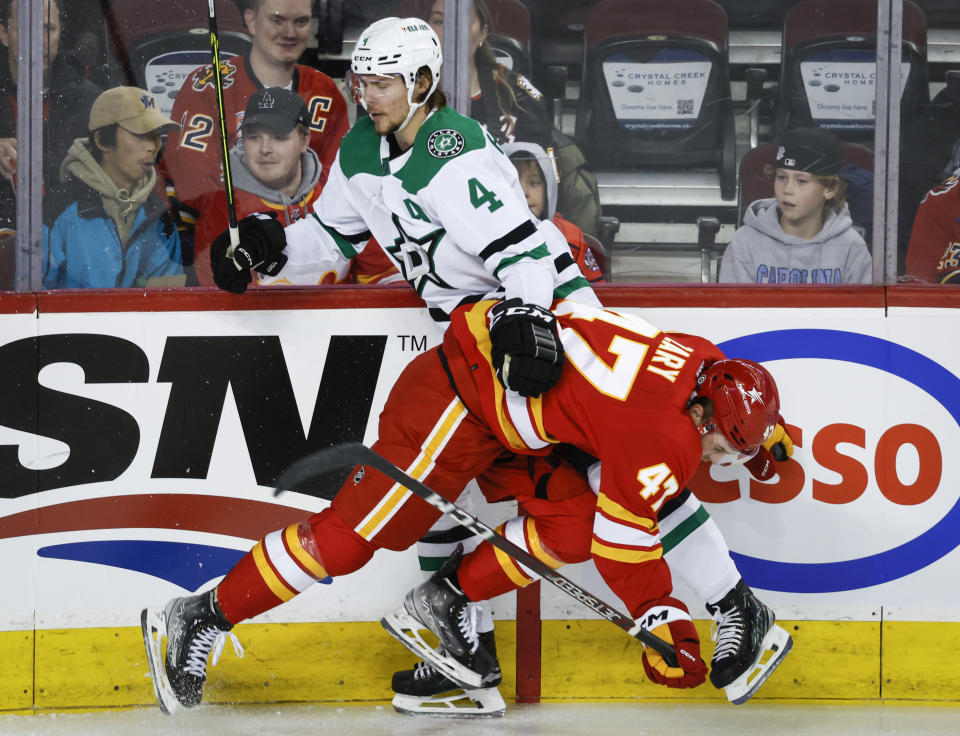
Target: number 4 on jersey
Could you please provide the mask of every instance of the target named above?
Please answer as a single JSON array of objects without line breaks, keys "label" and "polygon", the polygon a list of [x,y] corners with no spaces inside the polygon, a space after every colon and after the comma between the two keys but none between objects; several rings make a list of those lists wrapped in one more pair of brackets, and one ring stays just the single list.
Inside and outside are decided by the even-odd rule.
[{"label": "number 4 on jersey", "polygon": [[478,209],[483,206],[486,205],[491,213],[503,206],[503,203],[497,199],[494,193],[487,189],[475,178],[471,178],[468,182],[470,201],[474,208]]}]

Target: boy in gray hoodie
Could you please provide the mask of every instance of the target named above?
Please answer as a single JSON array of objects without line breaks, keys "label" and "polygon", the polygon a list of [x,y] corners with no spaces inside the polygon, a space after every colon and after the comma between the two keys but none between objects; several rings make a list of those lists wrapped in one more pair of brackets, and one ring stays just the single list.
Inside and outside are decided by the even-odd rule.
[{"label": "boy in gray hoodie", "polygon": [[719,275],[719,282],[776,284],[787,283],[830,284],[870,283],[872,271],[871,256],[862,237],[854,230],[845,198],[845,182],[837,175],[843,164],[840,141],[831,132],[818,128],[796,128],[784,133],[777,152],[774,187],[775,197],[757,200],[747,208],[743,224],[734,234],[723,255]]}]

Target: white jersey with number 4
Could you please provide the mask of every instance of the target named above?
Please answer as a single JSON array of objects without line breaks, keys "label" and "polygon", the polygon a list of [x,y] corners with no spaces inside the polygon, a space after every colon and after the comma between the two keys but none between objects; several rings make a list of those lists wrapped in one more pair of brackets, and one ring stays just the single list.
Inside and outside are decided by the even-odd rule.
[{"label": "white jersey with number 4", "polygon": [[434,319],[442,321],[460,304],[486,297],[519,297],[525,302],[548,307],[554,298],[596,299],[563,243],[561,247],[546,237],[528,208],[514,166],[477,122],[445,107],[429,114],[408,150],[391,158],[388,139],[377,134],[369,117],[359,120],[344,138],[322,194],[315,203],[314,214],[286,228],[288,262],[278,277],[289,283],[316,283],[316,273],[345,270],[351,258],[363,249],[372,234],[403,275],[426,302]]}]

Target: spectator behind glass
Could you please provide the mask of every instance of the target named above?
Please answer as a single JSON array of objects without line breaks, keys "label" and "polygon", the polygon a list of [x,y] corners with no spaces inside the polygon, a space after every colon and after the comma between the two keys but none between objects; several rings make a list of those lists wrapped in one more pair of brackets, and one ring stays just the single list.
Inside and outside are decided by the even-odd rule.
[{"label": "spectator behind glass", "polygon": [[[60,49],[61,27],[60,9],[56,0],[43,0],[43,83],[44,93],[43,116],[43,179],[45,188],[49,189],[59,182],[59,167],[73,140],[86,134],[89,110],[101,89],[84,77],[80,65],[70,53]],[[0,95],[0,179],[0,236],[15,231],[16,205],[14,186],[17,163],[17,86],[19,39],[17,0],[0,0],[0,41],[8,52],[0,55],[0,84],[4,93]]]},{"label": "spectator behind glass", "polygon": [[[308,215],[325,182],[318,155],[310,147],[309,112],[303,99],[289,90],[273,87],[257,91],[247,103],[242,125],[242,147],[233,149],[230,153],[237,219],[257,212],[274,214],[285,227]],[[225,194],[219,190],[207,194],[201,199],[195,237],[195,265],[199,285],[215,286],[208,254],[211,242],[228,227]],[[353,268],[316,274],[316,284],[325,284],[359,281],[369,283],[398,272],[378,247],[364,250],[365,266],[358,273],[356,260],[351,262]],[[261,285],[287,284],[287,278],[255,275]],[[377,264],[370,263],[375,255],[379,257]]]},{"label": "spectator behind glass", "polygon": [[[597,218],[601,215],[596,177],[586,169],[586,160],[571,139],[555,129],[541,92],[525,77],[498,64],[488,40],[494,25],[492,15],[484,0],[473,0],[470,29],[469,80],[471,97],[470,116],[483,123],[499,143],[526,141],[535,143],[556,157],[560,179],[558,193],[559,206],[573,223],[591,235],[597,235]],[[445,0],[434,0],[427,18],[442,44]]]},{"label": "spectator behind glass", "polygon": [[[311,0],[249,0],[243,14],[247,29],[252,37],[252,45],[248,54],[221,61],[227,132],[230,145],[239,145],[237,138],[244,111],[251,96],[266,87],[282,87],[290,89],[305,100],[309,113],[310,147],[316,152],[325,172],[329,170],[342,138],[349,126],[346,102],[332,79],[315,69],[296,63],[307,46],[311,16]],[[223,189],[217,106],[212,67],[207,65],[195,70],[187,77],[175,102],[171,117],[182,126],[181,136],[168,150],[164,167],[174,183],[177,199],[196,211],[199,198],[210,191]],[[184,221],[191,222],[193,218],[184,216]]]},{"label": "spectator behind glass", "polygon": [[723,255],[719,276],[720,283],[803,283],[824,284],[871,283],[872,259],[863,239],[854,229],[845,198],[846,183],[837,175],[843,165],[840,140],[833,134],[821,128],[797,128],[784,133],[777,152],[774,188],[775,197],[757,200],[747,207],[743,224],[734,234]]},{"label": "spectator behind glass", "polygon": [[554,160],[537,144],[517,142],[503,144],[503,151],[510,159],[517,171],[520,183],[532,214],[541,221],[541,231],[545,234],[552,249],[554,239],[560,249],[567,247],[586,279],[592,283],[603,281],[603,273],[587,244],[582,230],[567,220],[556,210],[557,194],[557,176]]},{"label": "spectator behind glass", "polygon": [[43,237],[44,289],[175,286],[184,284],[179,235],[164,199],[155,193],[156,175],[155,164],[162,146],[162,131],[177,124],[162,115],[150,93],[134,87],[118,87],[102,93],[94,103],[89,116],[89,137],[74,140],[61,166],[62,184],[45,197]]},{"label": "spectator behind glass", "polygon": [[952,175],[924,196],[916,213],[906,256],[907,277],[903,280],[917,280],[925,282],[960,285],[960,167]]},{"label": "spectator behind glass", "polygon": [[[901,260],[908,250],[907,245],[912,239],[914,216],[919,213],[920,200],[928,199],[927,193],[949,178],[960,165],[960,73],[948,71],[946,75],[947,84],[924,109],[923,114],[910,125],[902,139],[910,144],[901,146],[898,232]],[[924,274],[911,271],[908,266],[906,273],[924,278]],[[926,277],[936,279],[931,271],[926,271]]]}]

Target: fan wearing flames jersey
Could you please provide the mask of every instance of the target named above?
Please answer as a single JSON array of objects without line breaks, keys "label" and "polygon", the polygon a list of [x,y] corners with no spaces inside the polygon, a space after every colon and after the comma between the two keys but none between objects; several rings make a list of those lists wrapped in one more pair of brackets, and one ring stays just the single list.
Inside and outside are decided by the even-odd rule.
[{"label": "fan wearing flames jersey", "polygon": [[[277,86],[260,90],[251,96],[246,108],[242,125],[242,145],[230,152],[236,215],[241,218],[254,213],[271,213],[282,225],[287,226],[309,215],[313,204],[323,189],[322,167],[316,152],[310,148],[309,111],[303,99],[292,91]],[[209,256],[210,244],[228,225],[226,200],[220,189],[201,196],[199,208],[203,215],[197,221],[194,239],[194,265],[200,286],[215,286]],[[400,279],[399,272],[378,246],[367,248],[346,266],[317,273],[314,284],[354,283],[369,284]],[[290,283],[285,278],[257,274],[257,285],[273,285]]]},{"label": "fan wearing flames jersey", "polygon": [[[675,598],[657,524],[657,510],[681,492],[701,461],[724,462],[756,451],[778,424],[779,396],[773,378],[763,367],[750,361],[728,360],[714,344],[698,336],[665,333],[639,318],[565,300],[553,306],[567,358],[557,385],[536,398],[505,391],[497,375],[494,341],[504,302],[483,301],[455,309],[441,345],[414,359],[401,374],[381,414],[375,451],[447,499],[456,499],[467,482],[490,468],[505,451],[541,456],[561,441],[601,459],[603,472],[597,491],[554,500],[532,493],[513,494],[526,512],[499,529],[507,538],[553,567],[593,559],[601,575],[641,624],[673,646],[679,665],[672,667],[650,649],[641,658],[652,681],[674,687],[696,687],[707,677],[698,637],[685,604]],[[357,467],[326,510],[268,536],[243,557],[212,592],[170,602],[166,612],[167,637],[178,645],[153,670],[159,699],[168,682],[181,705],[199,704],[206,673],[189,664],[206,658],[216,639],[228,636],[233,625],[273,608],[314,584],[361,569],[379,549],[404,550],[418,540],[441,513],[383,474]],[[433,578],[408,596],[403,610],[440,637],[442,649],[416,653],[429,659],[450,658],[478,683],[497,661],[480,643],[470,616],[462,615],[470,600],[483,600],[530,583],[534,575],[485,542],[462,560],[455,554]],[[489,501],[505,499],[485,489]]]},{"label": "fan wearing flames jersey", "polygon": [[[238,144],[238,134],[248,99],[264,87],[286,87],[299,95],[306,103],[309,114],[310,147],[318,156],[324,172],[329,171],[342,138],[349,126],[346,102],[332,79],[315,69],[296,63],[307,46],[311,17],[311,0],[253,0],[244,12],[244,20],[253,41],[249,53],[220,61],[226,117],[225,123],[229,147]],[[168,147],[165,157],[178,200],[197,211],[197,200],[206,192],[223,190],[222,166],[214,75],[211,65],[206,65],[195,70],[188,76],[177,96],[171,117],[183,126],[177,143]]]},{"label": "fan wearing flames jersey", "polygon": [[923,198],[917,212],[906,256],[906,270],[908,275],[926,282],[946,284],[960,284],[960,168],[953,175],[928,192]]}]

